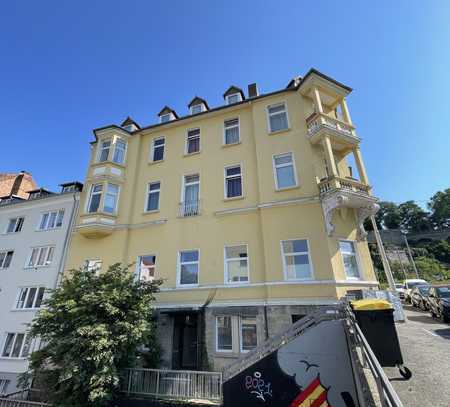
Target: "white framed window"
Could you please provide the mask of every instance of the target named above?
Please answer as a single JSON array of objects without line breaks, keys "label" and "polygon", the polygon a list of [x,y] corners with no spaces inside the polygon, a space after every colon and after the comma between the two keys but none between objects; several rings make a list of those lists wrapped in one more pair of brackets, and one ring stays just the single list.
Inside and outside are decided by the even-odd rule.
[{"label": "white framed window", "polygon": [[17,299],[15,305],[15,310],[32,309],[37,309],[41,307],[46,288],[44,287],[23,287],[19,289]]},{"label": "white framed window", "polygon": [[1,356],[4,358],[26,358],[28,355],[30,350],[31,338],[28,334],[24,333],[7,333],[3,346]]},{"label": "white framed window", "polygon": [[233,339],[232,316],[216,316],[216,350],[219,352],[233,352]]},{"label": "white framed window", "polygon": [[107,185],[104,202],[104,206],[103,208],[104,212],[108,213],[113,214],[116,212],[119,192],[119,186],[114,184],[108,183]]},{"label": "white framed window", "polygon": [[6,250],[4,251],[0,251],[0,270],[9,268],[10,265],[12,260],[13,254],[14,252],[11,250]]},{"label": "white framed window", "polygon": [[195,153],[200,151],[200,129],[198,128],[196,129],[192,129],[188,130],[187,136],[186,139],[186,148],[185,152],[186,154],[190,154]]},{"label": "white framed window", "polygon": [[64,215],[64,211],[65,210],[61,209],[60,210],[52,211],[43,213],[39,224],[38,230],[47,230],[59,228],[62,226],[63,222]]},{"label": "white framed window", "polygon": [[242,97],[241,93],[237,92],[238,93],[231,94],[226,96],[226,100],[228,105],[230,105],[242,101]]},{"label": "white framed window", "polygon": [[240,319],[240,351],[244,353],[254,349],[257,347],[257,325],[255,317],[241,316]]},{"label": "white framed window", "polygon": [[199,250],[187,250],[185,251],[180,251],[178,258],[178,285],[183,286],[189,286],[198,285],[199,281]]},{"label": "white framed window", "polygon": [[224,250],[225,262],[225,282],[230,284],[243,283],[248,283],[249,279],[248,251],[248,246],[245,244],[240,245],[232,246],[225,246]]},{"label": "white framed window", "polygon": [[305,280],[312,279],[313,276],[311,259],[309,252],[309,245],[307,239],[295,239],[291,240],[287,240],[281,241],[281,247],[285,280]]},{"label": "white framed window", "polygon": [[97,161],[99,162],[103,162],[108,161],[111,147],[111,139],[101,140],[98,148],[98,152]]},{"label": "white framed window", "polygon": [[286,105],[284,102],[276,104],[267,107],[268,121],[269,131],[270,133],[288,129],[289,128],[289,124]]},{"label": "white framed window", "polygon": [[241,165],[233,165],[235,166],[225,167],[225,198],[231,198],[242,197],[243,195],[242,180],[242,176]]},{"label": "white framed window", "polygon": [[90,272],[97,274],[99,273],[102,267],[102,260],[100,259],[87,259],[86,261],[85,259],[85,263],[84,267],[85,271]]},{"label": "white framed window", "polygon": [[99,209],[102,197],[103,189],[103,184],[95,184],[91,186],[91,188],[90,195],[87,208],[87,212],[90,213],[94,213],[98,211]]},{"label": "white framed window", "polygon": [[0,395],[4,395],[7,394],[8,386],[9,388],[10,380],[8,379],[0,379]]},{"label": "white framed window", "polygon": [[32,248],[31,253],[29,259],[27,263],[27,268],[34,268],[46,266],[50,265],[53,259],[54,252],[55,248],[54,246],[44,246],[40,247],[36,247]]},{"label": "white framed window", "polygon": [[359,263],[356,250],[355,242],[347,240],[339,240],[339,247],[343,262],[346,275],[348,279],[359,279],[361,276],[359,267]]},{"label": "white framed window", "polygon": [[235,118],[233,119],[225,120],[224,123],[224,144],[227,145],[238,144],[240,141],[240,133],[239,118]]},{"label": "white framed window", "polygon": [[156,255],[144,255],[138,257],[136,275],[137,280],[147,282],[153,281],[155,277],[156,263]]},{"label": "white framed window", "polygon": [[7,228],[6,233],[17,233],[21,231],[23,226],[24,221],[24,217],[15,217],[17,218],[13,218],[9,219],[8,225]]},{"label": "white framed window", "polygon": [[160,123],[166,123],[172,120],[173,118],[173,114],[171,113],[166,113],[168,114],[164,114],[160,116]]},{"label": "white framed window", "polygon": [[298,185],[296,170],[292,152],[286,153],[273,156],[273,162],[275,185],[277,190],[295,187]]},{"label": "white framed window", "polygon": [[204,105],[202,104],[199,104],[191,106],[190,110],[192,115],[200,113],[204,111]]},{"label": "white framed window", "polygon": [[152,162],[156,162],[164,160],[165,146],[165,139],[163,136],[162,138],[158,138],[153,140],[152,142],[151,155],[151,160]]},{"label": "white framed window", "polygon": [[113,162],[118,164],[122,164],[125,162],[125,158],[127,143],[123,140],[119,138],[118,137],[115,141],[114,145]]},{"label": "white framed window", "polygon": [[200,215],[200,176],[199,174],[192,174],[190,175],[184,175],[183,180],[182,201],[180,207],[180,215],[184,217]]},{"label": "white framed window", "polygon": [[152,182],[148,184],[147,198],[146,205],[146,210],[147,212],[160,210],[159,209],[160,191],[160,183],[159,181],[157,182]]}]

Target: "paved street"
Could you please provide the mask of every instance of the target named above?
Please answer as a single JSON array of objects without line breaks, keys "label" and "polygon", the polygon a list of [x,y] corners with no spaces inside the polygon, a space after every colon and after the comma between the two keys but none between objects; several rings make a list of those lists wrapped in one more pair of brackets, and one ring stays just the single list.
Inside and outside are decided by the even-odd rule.
[{"label": "paved street", "polygon": [[413,407],[417,406],[424,407],[450,407],[450,324],[445,324],[432,319],[429,313],[417,310],[409,306],[405,306],[405,312],[408,319],[406,323],[396,324],[405,364],[412,372],[412,378],[406,382],[395,368],[384,368],[387,374],[400,397],[405,407]]}]

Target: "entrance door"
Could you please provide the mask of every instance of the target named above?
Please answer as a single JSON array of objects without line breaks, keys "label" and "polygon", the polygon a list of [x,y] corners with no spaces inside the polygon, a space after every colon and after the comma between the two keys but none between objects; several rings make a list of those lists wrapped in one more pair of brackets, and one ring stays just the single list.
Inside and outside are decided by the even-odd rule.
[{"label": "entrance door", "polygon": [[180,369],[193,370],[197,369],[197,351],[198,353],[197,344],[197,314],[182,314],[174,316],[174,338],[173,343],[172,366],[173,369]]}]

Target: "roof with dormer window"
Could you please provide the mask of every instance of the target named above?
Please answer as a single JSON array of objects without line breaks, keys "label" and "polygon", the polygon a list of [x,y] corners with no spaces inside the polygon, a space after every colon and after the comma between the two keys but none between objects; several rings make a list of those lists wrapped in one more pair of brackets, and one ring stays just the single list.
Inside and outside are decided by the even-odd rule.
[{"label": "roof with dormer window", "polygon": [[226,99],[226,97],[235,94],[240,93],[241,95],[242,100],[245,100],[245,96],[243,90],[236,86],[232,85],[227,89],[223,95],[223,98]]},{"label": "roof with dormer window", "polygon": [[205,106],[206,110],[209,110],[209,107],[207,102],[203,99],[197,96],[195,96],[188,105],[188,108],[191,108],[192,106],[199,105],[203,104]]},{"label": "roof with dormer window", "polygon": [[133,120],[130,116],[126,116],[128,117],[122,122],[121,127],[130,126],[128,125],[133,125],[137,127],[137,129],[139,129],[141,128],[139,124]]},{"label": "roof with dormer window", "polygon": [[167,106],[164,106],[162,110],[158,113],[158,116],[162,116],[163,115],[172,113],[177,120],[179,118],[177,114],[173,109],[166,105]]}]

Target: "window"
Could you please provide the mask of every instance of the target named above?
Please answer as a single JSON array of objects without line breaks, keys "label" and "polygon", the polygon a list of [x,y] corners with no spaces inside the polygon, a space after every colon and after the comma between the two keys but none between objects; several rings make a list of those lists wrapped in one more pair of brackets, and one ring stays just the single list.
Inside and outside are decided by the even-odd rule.
[{"label": "window", "polygon": [[98,259],[89,259],[85,261],[85,269],[87,272],[91,272],[97,274],[99,273],[102,267],[102,260]]},{"label": "window", "polygon": [[127,143],[120,139],[116,139],[114,148],[113,161],[114,162],[118,164],[123,164],[125,160],[126,144]]},{"label": "window", "polygon": [[256,348],[257,344],[257,334],[256,317],[244,317],[244,316],[240,318],[240,348],[241,352],[247,352]]},{"label": "window", "polygon": [[200,113],[203,111],[203,104],[199,104],[191,106],[191,114],[195,114]]},{"label": "window", "polygon": [[268,109],[269,131],[274,132],[284,130],[289,128],[287,113],[285,103],[280,103],[272,106],[268,106],[267,111]]},{"label": "window", "polygon": [[148,194],[147,198],[146,211],[154,211],[159,210],[160,188],[160,182],[154,182],[148,184]]},{"label": "window", "polygon": [[154,139],[152,145],[152,160],[153,162],[162,161],[164,158],[165,142],[165,138],[157,138],[159,139]]},{"label": "window", "polygon": [[37,247],[33,248],[27,265],[28,268],[47,266],[51,264],[53,258],[54,250],[54,246],[45,246],[41,247]]},{"label": "window", "polygon": [[22,217],[18,217],[16,218],[11,218],[9,221],[6,233],[17,233],[21,231],[24,222],[24,218]]},{"label": "window", "polygon": [[295,168],[292,153],[287,153],[273,156],[273,160],[276,189],[281,189],[293,187],[297,186],[297,180]]},{"label": "window", "polygon": [[59,210],[43,213],[41,217],[41,221],[39,225],[39,230],[48,230],[58,228],[62,226],[64,214],[64,210],[62,209],[60,210]]},{"label": "window", "polygon": [[184,176],[184,184],[182,200],[180,211],[180,216],[194,216],[200,214],[199,199],[200,179],[198,174]]},{"label": "window", "polygon": [[241,165],[225,168],[225,198],[242,197],[242,180]]},{"label": "window", "polygon": [[63,186],[62,191],[60,192],[64,193],[67,193],[76,191],[76,187],[73,183],[72,185]]},{"label": "window", "polygon": [[19,289],[19,291],[15,307],[15,309],[33,309],[40,308],[42,303],[45,291],[45,287],[24,287]]},{"label": "window", "polygon": [[179,254],[179,262],[178,285],[198,285],[199,263],[199,250],[189,250],[187,251],[181,251]]},{"label": "window", "polygon": [[137,279],[141,281],[150,282],[155,278],[155,273],[156,255],[145,255],[138,257],[137,270]]},{"label": "window", "polygon": [[104,140],[100,142],[98,156],[98,162],[103,162],[108,160],[111,146],[111,140]]},{"label": "window", "polygon": [[227,145],[236,144],[240,142],[240,135],[239,120],[240,119],[236,118],[234,119],[226,120],[224,123],[224,144]]},{"label": "window", "polygon": [[28,334],[22,333],[7,333],[2,352],[1,356],[7,358],[25,358],[28,356],[30,348],[31,338]]},{"label": "window", "polygon": [[248,260],[247,245],[239,245],[237,246],[231,246],[225,247],[225,278],[227,283],[243,283],[248,282],[249,278],[248,265]]},{"label": "window", "polygon": [[217,316],[216,319],[216,327],[217,335],[216,333],[217,341],[217,351],[225,351],[231,352],[233,347],[232,334],[232,316]]},{"label": "window", "polygon": [[8,393],[7,392],[10,382],[10,380],[6,379],[0,379],[0,395],[4,395]]},{"label": "window", "polygon": [[285,277],[288,280],[295,280],[312,279],[312,271],[308,243],[306,239],[300,240],[287,240],[281,242],[284,271]]},{"label": "window", "polygon": [[111,214],[116,212],[117,202],[118,199],[119,187],[116,185],[108,183],[107,186],[104,203],[104,212],[109,213]]},{"label": "window", "polygon": [[160,116],[160,123],[166,123],[172,120],[172,113],[166,113],[168,114],[164,114]]},{"label": "window", "polygon": [[226,96],[227,103],[228,105],[240,102],[241,100],[242,102],[242,97],[240,93],[234,93],[236,94],[231,94]]},{"label": "window", "polygon": [[350,241],[340,240],[339,242],[339,246],[343,261],[345,271],[347,278],[354,279],[360,278],[359,267],[358,269],[358,264],[354,242]]},{"label": "window", "polygon": [[10,266],[12,259],[13,255],[13,251],[0,251],[0,269],[6,269]]},{"label": "window", "polygon": [[103,185],[101,184],[92,185],[91,190],[88,206],[88,212],[91,213],[97,212],[99,210],[102,194],[103,189]]},{"label": "window", "polygon": [[193,129],[188,131],[186,142],[186,154],[190,154],[195,153],[200,151],[200,129]]}]

